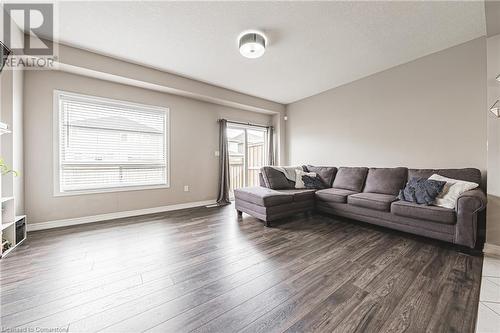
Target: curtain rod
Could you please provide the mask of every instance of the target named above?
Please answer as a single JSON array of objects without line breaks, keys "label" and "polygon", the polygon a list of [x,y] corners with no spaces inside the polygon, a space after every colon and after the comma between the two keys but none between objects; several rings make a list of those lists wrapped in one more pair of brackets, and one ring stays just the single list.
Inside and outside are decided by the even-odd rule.
[{"label": "curtain rod", "polygon": [[[226,121],[229,123],[243,125],[244,125],[257,127],[268,128],[273,126],[257,124],[253,124],[249,122],[241,122],[229,120]],[[222,120],[223,119],[218,119],[218,121]]]}]

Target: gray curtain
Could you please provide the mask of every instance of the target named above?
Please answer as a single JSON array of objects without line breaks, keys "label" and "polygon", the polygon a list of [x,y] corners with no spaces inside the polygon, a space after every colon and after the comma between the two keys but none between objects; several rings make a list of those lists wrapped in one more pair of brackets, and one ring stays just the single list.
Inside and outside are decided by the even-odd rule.
[{"label": "gray curtain", "polygon": [[228,145],[227,134],[227,120],[221,118],[219,121],[219,185],[217,201],[217,205],[225,205],[230,204],[229,193],[230,186],[229,163]]},{"label": "gray curtain", "polygon": [[274,130],[272,126],[267,128],[268,144],[268,165],[274,165],[275,163],[274,144],[274,140],[273,142],[274,136]]}]

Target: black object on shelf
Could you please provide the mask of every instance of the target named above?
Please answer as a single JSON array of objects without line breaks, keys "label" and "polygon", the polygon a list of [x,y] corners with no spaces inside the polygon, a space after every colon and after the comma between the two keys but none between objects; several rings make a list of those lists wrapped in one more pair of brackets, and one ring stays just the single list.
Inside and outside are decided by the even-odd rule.
[{"label": "black object on shelf", "polygon": [[16,236],[15,239],[15,244],[17,244],[23,240],[24,240],[26,233],[26,223],[25,218],[23,218],[16,222],[15,231]]},{"label": "black object on shelf", "polygon": [[5,44],[0,41],[0,72],[1,72],[4,66],[7,61],[8,57],[11,53],[12,52]]}]

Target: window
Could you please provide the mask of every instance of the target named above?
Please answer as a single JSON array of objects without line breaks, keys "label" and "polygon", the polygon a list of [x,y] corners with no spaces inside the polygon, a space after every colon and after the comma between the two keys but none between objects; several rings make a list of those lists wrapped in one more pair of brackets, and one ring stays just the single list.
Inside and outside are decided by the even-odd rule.
[{"label": "window", "polygon": [[54,97],[55,129],[55,195],[74,194],[162,187],[169,187],[168,139],[169,109],[58,91],[55,91]]}]

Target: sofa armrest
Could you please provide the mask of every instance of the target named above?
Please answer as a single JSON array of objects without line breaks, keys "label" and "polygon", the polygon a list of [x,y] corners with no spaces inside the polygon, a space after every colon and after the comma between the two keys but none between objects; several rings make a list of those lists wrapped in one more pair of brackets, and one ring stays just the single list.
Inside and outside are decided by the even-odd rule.
[{"label": "sofa armrest", "polygon": [[457,199],[456,209],[457,219],[455,235],[455,243],[473,248],[475,247],[477,236],[477,225],[478,213],[486,208],[487,201],[486,196],[483,191],[479,189],[471,190],[464,193]]},{"label": "sofa armrest", "polygon": [[483,210],[486,206],[487,202],[487,198],[485,194],[482,190],[478,189],[468,191],[464,192],[457,200],[457,203],[456,207],[457,213],[462,210],[472,211],[473,212],[477,212]]}]

